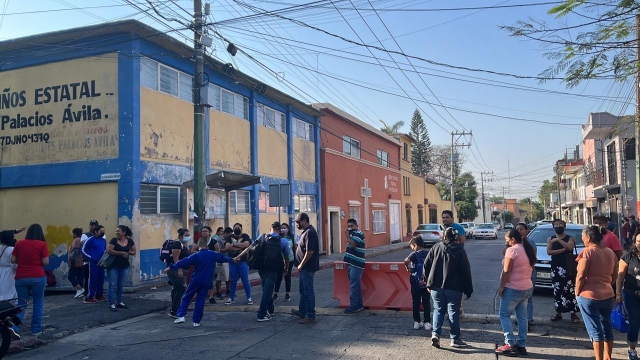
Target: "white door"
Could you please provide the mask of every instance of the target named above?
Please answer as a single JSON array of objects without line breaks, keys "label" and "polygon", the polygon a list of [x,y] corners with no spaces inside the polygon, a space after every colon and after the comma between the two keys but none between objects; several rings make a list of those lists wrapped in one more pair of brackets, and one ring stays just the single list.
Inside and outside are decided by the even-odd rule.
[{"label": "white door", "polygon": [[401,213],[400,215],[401,208],[400,203],[390,203],[389,210],[389,225],[391,242],[402,241],[401,234]]}]

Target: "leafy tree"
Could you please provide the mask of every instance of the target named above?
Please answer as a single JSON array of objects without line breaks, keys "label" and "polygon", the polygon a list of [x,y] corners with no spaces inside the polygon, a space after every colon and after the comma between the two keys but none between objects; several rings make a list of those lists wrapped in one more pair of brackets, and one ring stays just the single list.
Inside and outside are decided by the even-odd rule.
[{"label": "leafy tree", "polygon": [[504,197],[500,196],[493,196],[489,197],[490,204],[503,204],[504,202]]},{"label": "leafy tree", "polygon": [[504,223],[510,223],[512,222],[514,218],[514,214],[513,213],[509,211],[506,211],[502,213],[502,216]]},{"label": "leafy tree", "polygon": [[[465,172],[455,179],[455,204],[457,211],[458,221],[469,220],[475,219],[478,215],[478,209],[476,205],[476,201],[479,195],[476,186],[476,182],[474,176],[469,172]],[[450,188],[442,184],[438,184],[437,187],[443,196],[445,198],[450,200]]]},{"label": "leafy tree", "polygon": [[523,214],[525,218],[527,223],[545,219],[544,208],[542,203],[538,201],[533,201],[529,198],[525,198],[518,201],[518,205],[520,209],[521,214]]},{"label": "leafy tree", "polygon": [[464,200],[462,201],[456,201],[456,206],[458,218],[458,222],[462,222],[466,220],[472,221],[476,218],[478,214],[478,210],[475,203],[469,202]]},{"label": "leafy tree", "polygon": [[394,135],[398,133],[401,127],[403,127],[405,123],[404,121],[397,121],[394,123],[390,125],[385,122],[386,121],[380,120],[378,121],[382,124],[381,125],[380,131],[381,131],[389,135]]},{"label": "leafy tree", "polygon": [[578,19],[578,24],[549,25],[544,21],[530,19],[526,21],[519,20],[515,25],[501,27],[513,36],[533,40],[548,46],[551,50],[543,55],[557,63],[540,73],[540,83],[560,78],[568,88],[573,88],[585,80],[598,79],[611,79],[621,82],[627,81],[636,71],[634,38],[635,16],[640,8],[638,1],[632,0],[600,0],[596,1],[576,0],[563,0],[547,12],[557,19],[570,20]]},{"label": "leafy tree", "polygon": [[497,211],[493,211],[492,214],[494,220],[497,219],[497,218],[500,214],[502,212],[495,210]]},{"label": "leafy tree", "polygon": [[[450,160],[451,150],[450,146],[446,145],[437,145],[432,147],[431,168],[428,175],[438,183],[438,189],[442,197],[446,197],[448,199],[450,197],[451,169],[451,164]],[[464,162],[464,159],[461,153],[459,153],[458,160],[454,165],[453,169],[454,173],[454,178],[460,176],[460,170]]]},{"label": "leafy tree", "polygon": [[550,201],[550,194],[558,191],[557,180],[557,176],[554,176],[552,180],[551,181],[547,180],[544,180],[542,185],[538,193],[539,195],[540,202],[543,204],[548,204]]},{"label": "leafy tree", "polygon": [[414,139],[415,141],[412,145],[411,153],[412,169],[414,174],[419,176],[426,177],[432,165],[431,162],[431,153],[432,149],[427,127],[418,109],[415,109],[411,122],[410,130],[410,134]]}]

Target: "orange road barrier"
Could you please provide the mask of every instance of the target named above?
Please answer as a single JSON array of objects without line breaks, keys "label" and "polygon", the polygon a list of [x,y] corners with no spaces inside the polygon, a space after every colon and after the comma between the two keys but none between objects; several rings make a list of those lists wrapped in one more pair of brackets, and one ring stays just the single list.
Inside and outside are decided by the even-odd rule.
[{"label": "orange road barrier", "polygon": [[[361,282],[364,307],[371,310],[393,310],[412,311],[412,299],[410,290],[409,273],[406,269],[404,263],[398,262],[367,262],[363,274]],[[341,309],[349,307],[350,288],[348,276],[348,267],[346,263],[339,261],[334,263],[334,277],[333,298],[339,300]]]}]

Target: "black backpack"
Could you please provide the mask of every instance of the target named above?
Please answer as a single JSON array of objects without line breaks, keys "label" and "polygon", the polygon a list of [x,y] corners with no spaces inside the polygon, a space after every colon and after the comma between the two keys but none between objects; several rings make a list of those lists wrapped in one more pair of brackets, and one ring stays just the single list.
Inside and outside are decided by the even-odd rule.
[{"label": "black backpack", "polygon": [[280,236],[268,236],[266,242],[264,246],[264,259],[262,268],[263,270],[276,271],[282,270],[284,267],[284,258],[282,252],[282,244]]},{"label": "black backpack", "polygon": [[250,269],[261,269],[264,262],[266,241],[263,240],[267,238],[267,234],[263,234],[260,238],[253,242],[249,247],[247,255],[247,264]]},{"label": "black backpack", "polygon": [[172,251],[171,247],[174,240],[169,239],[164,242],[160,251],[160,261],[165,262],[165,263],[170,259],[172,255]]}]

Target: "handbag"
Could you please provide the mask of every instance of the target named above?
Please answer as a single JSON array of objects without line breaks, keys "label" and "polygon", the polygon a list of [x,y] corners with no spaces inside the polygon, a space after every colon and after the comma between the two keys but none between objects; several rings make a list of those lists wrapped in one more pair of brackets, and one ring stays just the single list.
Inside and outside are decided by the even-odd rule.
[{"label": "handbag", "polygon": [[611,324],[613,328],[622,333],[627,333],[630,331],[630,327],[628,319],[628,314],[622,302],[618,302],[614,307],[611,314],[610,319]]},{"label": "handbag", "polygon": [[577,256],[578,256],[576,247],[574,246],[573,252],[565,252],[565,257],[566,269],[567,277],[575,280],[577,276],[577,265],[578,265],[576,260]]},{"label": "handbag", "polygon": [[111,255],[106,250],[103,255],[99,261],[98,262],[98,266],[104,268],[108,268],[112,266],[114,259],[115,261],[115,256]]}]

